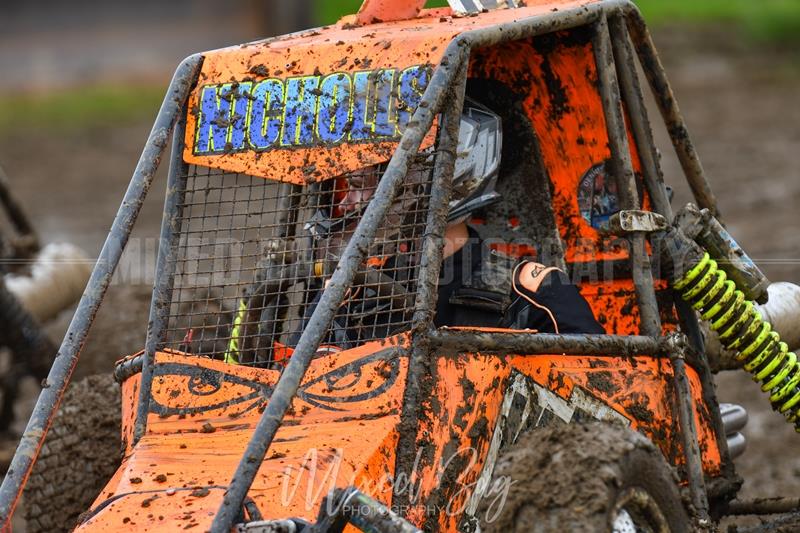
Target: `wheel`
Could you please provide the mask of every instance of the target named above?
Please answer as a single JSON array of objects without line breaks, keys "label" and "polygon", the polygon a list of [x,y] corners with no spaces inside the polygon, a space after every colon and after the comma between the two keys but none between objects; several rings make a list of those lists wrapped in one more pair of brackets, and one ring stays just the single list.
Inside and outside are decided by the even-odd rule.
[{"label": "wheel", "polygon": [[0,348],[7,347],[10,352],[10,362],[0,378],[0,392],[3,396],[0,400],[0,433],[8,432],[14,420],[14,405],[17,399],[20,380],[28,376],[41,380],[47,376],[52,359],[57,352],[57,348],[44,333],[36,320],[20,303],[14,295],[6,287],[2,274],[0,274],[0,323],[4,324],[0,331]]},{"label": "wheel", "polygon": [[81,513],[87,510],[121,463],[121,407],[120,390],[112,375],[97,375],[88,377],[73,384],[68,388],[26,485],[23,502],[28,532],[67,532],[73,529]]},{"label": "wheel", "polygon": [[511,531],[544,533],[565,531],[631,533],[683,532],[691,530],[691,523],[678,491],[676,475],[659,450],[644,436],[632,430],[607,423],[593,422],[536,429],[523,436],[500,456],[494,470],[492,488],[508,487],[505,499],[501,490],[482,500],[478,516],[483,532]]}]

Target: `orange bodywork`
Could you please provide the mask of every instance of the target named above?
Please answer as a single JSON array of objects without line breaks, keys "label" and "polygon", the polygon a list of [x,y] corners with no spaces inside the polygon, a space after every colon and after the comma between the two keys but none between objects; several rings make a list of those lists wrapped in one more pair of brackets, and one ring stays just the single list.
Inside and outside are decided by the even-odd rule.
[{"label": "orange bodywork", "polygon": [[[127,446],[122,466],[97,499],[89,518],[78,530],[174,531],[194,524],[206,530],[280,373],[276,370],[255,369],[177,353],[157,353],[147,434],[133,447]],[[369,485],[369,480],[380,480],[390,474],[407,364],[390,343],[372,343],[355,349],[317,358],[305,378],[301,393],[281,428],[249,494],[266,517],[314,517],[320,500],[332,486]],[[131,443],[139,377],[139,373],[123,382],[123,441]],[[383,501],[392,495],[378,485],[371,493]],[[306,474],[317,468],[317,483],[310,483]]]},{"label": "orange bodywork", "polygon": [[[299,184],[326,179],[389,160],[404,128],[396,113],[406,104],[395,96],[400,76],[410,68],[431,69],[440,62],[448,44],[461,33],[517,19],[550,13],[552,9],[566,9],[595,2],[579,1],[529,2],[530,6],[513,10],[499,10],[472,17],[448,17],[449,10],[425,10],[418,18],[361,26],[346,23],[293,35],[206,53],[197,88],[190,96],[184,159],[189,163]],[[303,111],[311,115],[322,97],[338,98],[337,94],[326,94],[321,88],[327,77],[334,84],[340,76],[350,76],[343,83],[351,89],[351,106],[342,116],[343,124],[325,120],[325,125],[342,130],[333,136],[341,137],[331,143],[310,145],[292,134],[303,127]],[[275,95],[286,94],[290,83],[297,86],[299,107],[308,103],[288,120],[275,121],[274,142],[254,142],[250,132],[260,136],[271,127],[268,113],[253,113],[253,99],[249,94],[258,83],[274,88]],[[198,135],[211,135],[202,129],[204,91],[217,91],[215,111],[226,105],[232,110],[223,124],[212,124],[218,117],[206,116],[206,127],[219,129],[220,146],[198,145]],[[380,135],[366,135],[361,139],[352,139],[356,122],[374,130],[380,113],[387,114],[385,126],[393,131]],[[385,102],[372,92],[377,86],[366,81],[370,74],[383,71],[392,78]],[[426,81],[421,76],[409,81],[409,93],[417,99]],[[433,145],[434,127],[422,145],[423,149]],[[362,94],[358,92],[359,75],[365,78]],[[233,139],[237,128],[245,132],[244,137]],[[357,108],[352,102],[362,98],[366,104]],[[310,126],[319,133],[320,119]]]},{"label": "orange bodywork", "polygon": [[[432,520],[452,532],[467,510],[497,428],[503,402],[523,381],[528,384],[528,426],[534,427],[548,418],[559,418],[563,424],[584,416],[621,421],[649,436],[673,463],[681,465],[682,451],[678,442],[670,362],[645,358],[538,356],[487,356],[468,354],[434,356],[436,389],[420,414],[418,457],[412,470],[399,477],[395,469],[401,406],[408,368],[407,340],[399,337],[388,343],[375,343],[315,359],[249,493],[265,518],[301,517],[313,521],[323,496],[332,488],[352,485],[390,505],[396,479],[408,479],[413,503],[405,512],[419,526]],[[279,372],[224,364],[219,361],[173,353],[157,354],[151,408],[146,435],[133,447],[128,447],[122,466],[95,502],[78,531],[169,531],[194,526],[208,528]],[[697,374],[688,371],[707,474],[719,474],[720,457],[707,412],[703,411],[702,392]],[[123,439],[130,443],[139,374],[123,382]]]},{"label": "orange bodywork", "polygon": [[[491,468],[499,443],[508,441],[507,406],[516,401],[525,406],[512,438],[525,428],[592,417],[625,423],[647,435],[674,465],[681,467],[683,457],[670,361],[645,357],[532,355],[430,354],[431,392],[416,415],[416,458],[397,458],[410,353],[408,335],[315,358],[248,494],[265,518],[298,517],[314,521],[322,498],[334,486],[354,485],[386,504],[403,492],[404,507],[394,509],[418,524],[455,532],[462,518],[475,512],[478,482]],[[184,156],[186,163],[298,184],[324,180],[388,160],[398,145],[414,98],[419,97],[449,43],[463,32],[597,2],[527,0],[527,7],[497,10],[470,17],[455,17],[447,10],[418,11],[424,2],[407,2],[408,13],[395,13],[395,22],[360,25],[384,18],[384,2],[368,1],[357,17],[335,26],[206,53],[198,84],[189,99]],[[237,366],[176,352],[157,353],[146,436],[131,446],[140,375],[129,377],[123,383],[123,437],[126,444],[124,463],[93,505],[79,531],[173,531],[192,527],[208,529],[280,371]],[[579,192],[610,156],[592,46],[579,29],[542,39],[528,39],[473,51],[468,76],[502,81],[524,93],[524,108],[540,144],[542,163],[552,181],[552,202],[568,265],[592,265],[628,259],[628,249],[598,231],[578,201]],[[581,284],[581,290],[608,334],[637,335],[639,322],[632,280],[608,278],[598,271]],[[687,369],[706,475],[719,476],[722,458],[697,372]],[[283,104],[291,90],[297,106],[278,120],[271,103]],[[661,308],[665,332],[677,327],[670,302]],[[422,143],[423,150],[435,144],[435,125]],[[212,119],[209,110],[226,113],[226,120]],[[333,111],[321,115],[322,97]],[[411,465],[411,471],[396,472],[399,465]],[[657,280],[657,289],[667,291],[666,282]],[[331,142],[313,144],[318,136]],[[632,148],[635,170],[640,166]],[[650,199],[642,192],[645,209]]]},{"label": "orange bodywork", "polygon": [[[629,279],[614,279],[613,273],[603,270],[615,261],[628,261],[627,240],[603,234],[588,221],[578,198],[587,176],[611,158],[602,102],[597,87],[597,71],[593,48],[587,32],[580,29],[558,34],[558,39],[531,39],[507,43],[473,53],[470,65],[470,77],[497,80],[513,87],[522,87],[525,95],[524,109],[536,133],[542,160],[553,187],[551,195],[556,222],[564,247],[565,259],[573,268],[573,277],[582,276],[581,291],[607,333],[629,335],[639,333],[639,319],[633,282]],[[674,330],[678,319],[667,305],[661,316],[665,332]],[[639,175],[640,163],[634,142],[629,138],[634,170]],[[640,181],[641,205],[649,210],[650,200]],[[668,289],[666,280],[657,280],[656,289],[663,292]]]}]

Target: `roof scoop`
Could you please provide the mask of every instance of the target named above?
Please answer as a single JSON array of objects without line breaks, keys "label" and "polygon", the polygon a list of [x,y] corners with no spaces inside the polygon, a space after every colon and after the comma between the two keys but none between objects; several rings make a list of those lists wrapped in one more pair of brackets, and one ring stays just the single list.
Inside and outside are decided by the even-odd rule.
[{"label": "roof scoop", "polygon": [[496,9],[501,7],[514,8],[519,6],[519,0],[448,0],[449,5],[454,12],[458,14],[470,14],[482,12],[482,11]]},{"label": "roof scoop", "polygon": [[[428,0],[364,0],[362,5],[353,22],[358,26],[378,23],[412,19],[417,17],[426,4]],[[504,7],[512,8],[520,5],[521,0],[448,0],[449,5],[455,14],[462,15],[472,14]]]}]

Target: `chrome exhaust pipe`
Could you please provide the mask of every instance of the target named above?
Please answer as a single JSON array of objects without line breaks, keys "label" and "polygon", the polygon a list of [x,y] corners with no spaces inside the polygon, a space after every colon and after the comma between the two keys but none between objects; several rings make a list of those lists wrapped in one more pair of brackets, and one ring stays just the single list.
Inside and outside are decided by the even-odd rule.
[{"label": "chrome exhaust pipe", "polygon": [[731,459],[741,456],[746,449],[746,439],[741,431],[745,428],[748,420],[748,415],[744,407],[734,404],[721,403],[720,406],[720,412],[729,452]]}]

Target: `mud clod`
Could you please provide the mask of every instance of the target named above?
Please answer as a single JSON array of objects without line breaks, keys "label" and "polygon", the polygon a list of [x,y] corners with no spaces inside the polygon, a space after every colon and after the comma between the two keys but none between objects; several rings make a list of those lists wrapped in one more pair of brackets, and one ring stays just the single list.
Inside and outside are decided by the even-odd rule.
[{"label": "mud clod", "polygon": [[517,443],[502,454],[496,466],[491,486],[496,490],[486,494],[479,507],[477,516],[481,523],[481,530],[486,532],[535,531],[546,533],[568,531],[600,532],[608,530],[607,522],[610,510],[627,487],[635,485],[648,492],[658,504],[672,531],[689,531],[689,520],[678,490],[676,475],[656,447],[646,438],[630,429],[606,423],[593,422],[583,425],[576,424],[538,429],[523,435]]},{"label": "mud clod", "polygon": [[210,492],[211,491],[207,488],[203,487],[197,487],[191,492],[191,496],[201,498],[207,496]]},{"label": "mud clod", "polygon": [[146,499],[141,502],[141,507],[146,508],[150,507],[151,503],[157,499],[159,498],[158,494],[153,496]]},{"label": "mud clod", "polygon": [[611,395],[616,394],[620,390],[618,385],[614,382],[612,374],[606,371],[597,372],[591,373],[588,378],[588,385],[595,390]]}]

